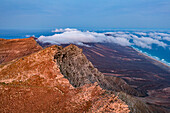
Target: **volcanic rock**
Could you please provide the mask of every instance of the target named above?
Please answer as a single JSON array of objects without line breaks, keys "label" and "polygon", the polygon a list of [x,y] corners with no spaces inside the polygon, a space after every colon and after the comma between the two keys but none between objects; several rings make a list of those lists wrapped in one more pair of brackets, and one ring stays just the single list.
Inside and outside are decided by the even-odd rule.
[{"label": "volcanic rock", "polygon": [[[36,47],[40,47],[37,51],[32,51],[32,53],[27,54],[23,54],[15,58],[8,60],[0,65],[0,112],[51,112],[66,113],[71,112],[75,113],[92,112],[98,113],[99,112],[124,113],[128,113],[130,108],[132,113],[155,113],[159,111],[161,113],[161,110],[158,110],[149,106],[144,102],[137,98],[129,95],[128,94],[139,96],[143,96],[143,93],[131,87],[122,79],[115,77],[109,76],[105,76],[101,73],[87,60],[86,56],[82,53],[82,49],[79,49],[76,45],[71,45],[64,48],[60,46],[53,46],[43,49],[40,46],[35,43]],[[17,41],[10,42],[11,44],[21,42],[17,39]],[[21,44],[20,47],[24,46],[26,44]],[[6,41],[3,38],[2,41]],[[9,43],[7,43],[2,46],[4,46]],[[34,43],[34,39],[32,42]],[[0,50],[4,50],[4,48]]]},{"label": "volcanic rock", "polygon": [[42,49],[42,47],[38,45],[36,41],[35,41],[33,37],[29,37],[31,38],[19,39],[0,39],[0,64],[3,63],[11,61],[17,58],[24,57],[22,56],[30,55],[30,54],[38,51]]},{"label": "volcanic rock", "polygon": [[101,88],[98,83],[84,82],[82,83],[90,83],[77,88],[73,87],[60,71],[60,66],[55,58],[57,57],[56,54],[60,57],[59,52],[60,54],[61,47],[57,46],[53,46],[48,48],[47,48],[40,51],[24,57],[0,65],[0,112],[35,112],[39,113],[46,112],[69,113],[67,112],[80,113],[86,112],[93,113],[91,112],[97,113],[101,112],[120,113],[128,113],[129,109],[127,105],[116,96]]},{"label": "volcanic rock", "polygon": [[94,68],[94,66],[92,64],[86,57],[82,52],[82,49],[81,49],[76,46],[71,44],[71,45],[68,46],[64,48],[60,47],[58,50],[58,51],[55,56],[55,60],[56,59],[62,74],[67,78],[74,87],[78,87],[88,84],[96,82],[103,88],[108,90],[117,91],[117,92],[122,91],[131,95],[139,96],[143,96],[146,95],[142,92],[138,91],[131,87],[122,79],[121,78],[104,76],[101,72],[99,72],[97,68]]}]

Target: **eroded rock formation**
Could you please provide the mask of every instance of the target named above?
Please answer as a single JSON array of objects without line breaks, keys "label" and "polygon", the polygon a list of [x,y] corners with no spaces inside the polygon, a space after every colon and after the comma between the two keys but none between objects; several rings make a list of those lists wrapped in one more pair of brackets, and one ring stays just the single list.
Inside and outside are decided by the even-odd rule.
[{"label": "eroded rock formation", "polygon": [[68,80],[64,77],[60,71],[60,66],[62,65],[57,65],[58,61],[53,57],[57,58],[56,54],[60,53],[61,47],[57,46],[53,46],[39,51],[27,56],[21,57],[23,58],[16,59],[10,62],[0,65],[0,112],[54,112],[63,113],[74,112],[72,113],[94,112],[98,113],[99,112],[124,113],[128,113],[129,109],[127,105],[116,96],[101,88],[95,80],[93,83],[89,82],[84,82],[83,84],[88,83],[85,85],[79,85],[82,87],[75,88],[70,84]]},{"label": "eroded rock formation", "polygon": [[146,95],[139,91],[138,91],[131,87],[122,79],[115,77],[104,76],[101,72],[99,72],[97,68],[94,68],[94,66],[92,64],[86,57],[82,52],[82,49],[81,49],[76,46],[71,44],[71,45],[68,46],[64,48],[60,47],[59,46],[58,51],[56,55],[55,54],[55,59],[56,59],[62,74],[68,79],[73,86],[78,87],[88,84],[96,82],[103,88],[108,90],[117,91],[122,91],[129,94],[137,96],[141,96]]},{"label": "eroded rock formation", "polygon": [[[0,47],[1,56],[5,56],[3,60],[1,60],[0,71],[0,112],[56,112],[60,113],[75,112],[75,113],[92,112],[99,113],[97,112],[126,113],[130,111],[133,113],[158,113],[164,113],[164,110],[160,109],[155,109],[155,107],[149,106],[144,102],[135,97],[129,95],[144,96],[143,92],[141,92],[131,87],[122,79],[115,77],[109,76],[105,76],[101,73],[87,60],[86,56],[82,53],[82,49],[79,49],[76,45],[71,45],[64,48],[60,46],[52,46],[42,50],[42,48],[31,38],[26,39],[22,39],[6,40],[2,39],[0,43],[4,46]],[[16,53],[15,51],[20,51]],[[23,48],[24,50],[20,49]]]}]

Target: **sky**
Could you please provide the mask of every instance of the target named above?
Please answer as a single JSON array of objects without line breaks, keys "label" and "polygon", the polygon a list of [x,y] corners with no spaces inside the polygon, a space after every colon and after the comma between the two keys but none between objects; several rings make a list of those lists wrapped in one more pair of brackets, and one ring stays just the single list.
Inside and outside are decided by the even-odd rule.
[{"label": "sky", "polygon": [[32,29],[65,28],[69,27],[70,28],[83,28],[106,29],[110,29],[114,28],[121,29],[153,29],[151,28],[160,29],[170,29],[170,0],[0,0],[0,29]]}]

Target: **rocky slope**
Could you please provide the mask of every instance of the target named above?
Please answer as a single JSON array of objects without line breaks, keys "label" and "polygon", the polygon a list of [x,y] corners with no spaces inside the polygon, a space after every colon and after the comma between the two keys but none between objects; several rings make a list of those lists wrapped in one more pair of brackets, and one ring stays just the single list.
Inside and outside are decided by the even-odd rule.
[{"label": "rocky slope", "polygon": [[34,37],[29,37],[31,38],[21,39],[0,39],[0,64],[3,63],[10,61],[14,59],[22,57],[38,51],[42,49],[42,47],[38,45],[36,41],[35,42]]},{"label": "rocky slope", "polygon": [[[146,91],[142,92],[135,90],[131,87],[123,80],[120,78],[112,76],[106,76],[106,74],[103,78],[103,74],[100,73],[87,59],[82,53],[82,49],[80,49],[73,45],[67,46],[68,45],[63,45],[65,48],[60,47],[56,55],[55,54],[55,58],[57,61],[57,65],[59,65],[59,67],[62,73],[70,82],[74,87],[78,87],[88,83],[98,82],[99,86],[100,84],[102,88],[118,92],[120,91],[124,91],[117,94],[120,96],[118,97],[125,101],[132,113],[164,113],[168,112],[168,111],[164,109],[164,107],[152,105],[148,104],[148,101],[144,102],[143,100],[145,99],[131,96],[130,95],[142,96],[145,95]],[[109,61],[107,65],[104,61],[99,61],[101,66],[99,66],[99,64],[96,66],[103,67],[109,65]],[[80,47],[84,49],[85,51],[85,53],[89,50],[93,49],[93,47],[89,48]],[[94,59],[93,62],[98,56],[92,58],[90,57],[94,55],[85,54],[89,56],[87,58]],[[99,55],[103,58],[102,54],[97,54]],[[107,50],[112,51],[112,50],[108,48]],[[138,92],[138,94],[134,93],[134,92]],[[139,94],[143,94],[141,95],[137,95]],[[104,51],[106,49],[105,47]]]},{"label": "rocky slope", "polygon": [[83,50],[74,45],[70,45],[64,48],[60,47],[56,55],[55,54],[55,59],[56,59],[62,74],[68,79],[73,86],[77,87],[96,82],[103,88],[108,90],[117,91],[122,91],[129,94],[137,96],[143,96],[146,95],[142,92],[138,91],[131,87],[122,79],[115,77],[109,76],[105,76],[100,72],[99,72],[97,68],[94,68],[94,66],[92,64],[81,51]]},{"label": "rocky slope", "polygon": [[[111,76],[105,76],[101,73],[87,60],[86,56],[82,53],[82,49],[79,49],[77,46],[71,45],[64,48],[57,46],[52,46],[48,48],[41,50],[42,48],[36,51],[32,51],[32,53],[27,54],[23,54],[15,59],[9,62],[3,63],[0,66],[0,98],[0,112],[65,112],[109,112],[124,113],[129,112],[129,108],[132,113],[166,113],[163,109],[159,109],[154,106],[147,104],[136,97],[131,96],[129,95],[143,96],[144,92],[139,91],[129,86],[123,79]],[[12,44],[20,42],[20,40],[16,41],[10,42],[13,46],[16,46],[16,44]],[[33,45],[37,45],[33,39]],[[2,52],[4,48],[0,48]],[[17,54],[13,54],[13,56],[17,56]],[[22,48],[22,44],[19,46]],[[103,64],[104,67],[107,64]]]},{"label": "rocky slope", "polygon": [[147,92],[148,96],[145,96],[147,97],[142,99],[148,103],[153,104],[155,104],[154,105],[170,109],[170,96],[168,92],[170,85],[170,67],[166,66],[167,65],[163,66],[163,64],[148,57],[145,56],[147,55],[142,54],[139,52],[130,47],[126,47],[114,44],[88,44],[91,46],[90,48],[82,46],[80,47],[83,49],[83,53],[87,56],[88,60],[92,62],[95,67],[106,76],[110,77],[111,76],[118,77],[124,80],[132,87],[138,90],[140,90],[144,92]]},{"label": "rocky slope", "polygon": [[[80,112],[78,113],[85,112],[96,112],[127,113],[129,112],[128,106],[116,96],[101,88],[98,84],[99,83],[96,77],[94,77],[94,81],[91,82],[92,79],[90,77],[89,81],[83,81],[83,84],[79,85],[81,87],[74,88],[69,82],[61,73],[60,68],[61,70],[61,62],[59,66],[59,59],[56,59],[62,57],[58,54],[61,52],[62,48],[58,46],[54,46],[47,48],[40,51],[27,56],[21,57],[23,58],[16,59],[10,62],[0,65],[0,112],[53,112],[64,113],[71,112],[75,113]],[[72,45],[64,49],[66,51],[71,49],[78,48]],[[95,68],[96,73],[100,73]],[[93,67],[92,63],[89,65]]]},{"label": "rocky slope", "polygon": [[166,113],[166,110],[163,108],[150,105],[141,100],[136,97],[132,97],[135,95],[136,96],[144,96],[146,92],[142,92],[135,89],[131,87],[122,79],[117,77],[109,76],[105,76],[100,72],[99,72],[97,68],[94,68],[94,66],[92,64],[86,57],[82,52],[82,49],[81,49],[76,46],[71,44],[71,45],[68,46],[64,48],[60,47],[59,46],[58,51],[54,57],[55,60],[56,58],[56,62],[60,69],[62,74],[67,78],[74,87],[78,87],[88,84],[96,82],[104,89],[116,92],[120,92],[118,97],[125,101],[128,105],[132,113]]}]

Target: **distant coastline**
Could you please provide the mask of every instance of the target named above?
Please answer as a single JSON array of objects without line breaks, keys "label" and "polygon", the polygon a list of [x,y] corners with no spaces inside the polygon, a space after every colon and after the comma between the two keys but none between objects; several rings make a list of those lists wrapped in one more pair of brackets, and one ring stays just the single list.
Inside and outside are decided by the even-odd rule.
[{"label": "distant coastline", "polygon": [[[164,33],[167,35],[169,35],[168,37],[168,39],[170,35],[170,30],[168,29],[131,29],[133,28],[127,29],[123,28],[115,29],[117,28],[107,29],[96,29],[96,31],[94,27],[94,29],[89,29],[85,28],[81,30],[80,29],[82,28],[79,28],[79,29],[81,33],[84,32],[88,31],[93,33],[93,32],[97,34],[97,35],[101,33],[102,34],[109,32],[112,33],[118,33],[120,34],[113,34],[113,37],[117,38],[116,35],[118,35],[118,39],[119,37],[123,38],[126,37],[126,36],[132,37],[133,40],[132,34],[134,37],[134,35],[140,38],[141,37],[150,37],[148,34],[151,32],[148,31],[152,31],[151,33]],[[39,30],[41,29],[37,30],[2,30],[0,28],[0,38],[7,39],[20,39],[27,38],[33,36],[37,37],[37,38],[41,36],[52,36],[57,33],[55,32],[51,32],[51,29]],[[166,49],[162,50],[159,44],[158,48],[160,48],[158,52],[156,49],[150,52],[148,49],[148,51],[144,51],[146,50],[145,47],[133,47],[135,49],[139,52],[144,54],[150,57],[155,60],[160,62],[168,66],[169,68],[170,64],[170,61],[168,52],[170,51],[168,49],[164,50]],[[168,46],[167,45],[167,49],[170,43],[169,39],[168,40],[160,40],[160,41],[164,41]],[[159,41],[159,39],[155,39],[160,37],[151,37],[153,40],[152,41],[158,40]],[[147,34],[147,35],[134,34],[136,33],[143,33]],[[156,32],[157,30],[160,31],[168,31],[166,32]],[[154,52],[157,53],[161,53],[159,54],[153,54]],[[135,44],[133,44],[129,46],[131,47]],[[139,39],[135,41],[140,41]],[[122,36],[121,33],[124,33]],[[164,38],[163,36],[164,34],[161,37],[163,38]],[[127,38],[127,40],[129,40],[128,37]],[[151,44],[148,46],[152,46]],[[144,43],[147,44],[147,43],[148,42]],[[166,36],[164,37],[167,38]],[[146,41],[148,40],[143,40]],[[120,41],[122,41],[121,39]],[[118,42],[117,40],[116,42]],[[140,46],[140,44],[138,45]],[[165,52],[165,56],[164,54]],[[125,36],[124,35],[125,33]]]},{"label": "distant coastline", "polygon": [[145,52],[143,52],[140,50],[134,47],[132,47],[134,50],[141,54],[147,59],[154,64],[158,66],[163,69],[168,70],[166,71],[170,72],[170,63],[166,62],[168,63],[164,63],[167,61],[163,62],[161,62],[163,61],[155,58],[151,55]]}]

